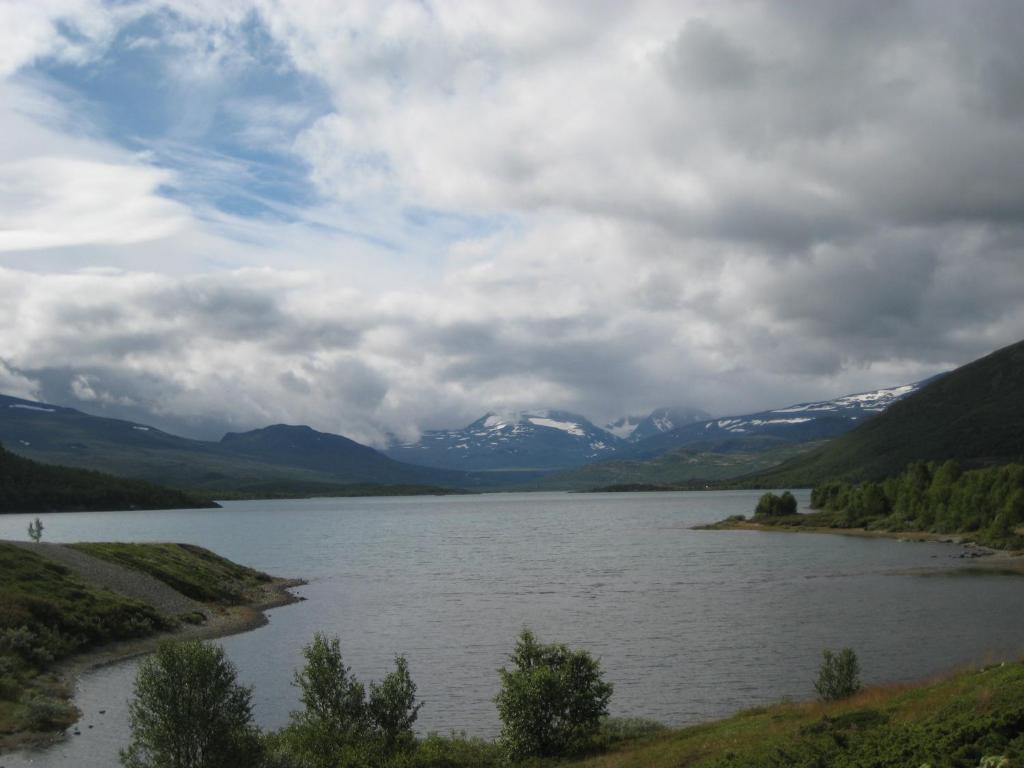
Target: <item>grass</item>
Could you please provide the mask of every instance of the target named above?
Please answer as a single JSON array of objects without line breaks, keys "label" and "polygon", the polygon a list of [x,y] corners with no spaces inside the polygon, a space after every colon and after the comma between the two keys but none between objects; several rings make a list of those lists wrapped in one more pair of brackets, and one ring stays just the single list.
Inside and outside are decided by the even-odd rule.
[{"label": "grass", "polygon": [[107,561],[146,573],[167,584],[179,592],[200,602],[236,605],[251,602],[260,587],[272,579],[269,575],[232,562],[204,548],[187,544],[159,543],[155,544],[93,543],[82,543],[69,545],[78,550]]},{"label": "grass", "polygon": [[75,653],[112,641],[146,636],[173,626],[173,621],[145,603],[120,596],[82,581],[65,568],[33,552],[7,544],[0,544],[0,743],[9,735],[19,731],[62,728],[74,721],[76,712],[66,701],[68,692],[60,680],[47,672],[52,664]]},{"label": "grass", "polygon": [[670,731],[570,765],[579,768],[665,768],[683,766],[695,768],[811,768],[816,766],[840,768],[894,768],[898,767],[965,768],[978,766],[984,756],[1008,756],[1010,766],[1024,766],[1024,664],[1009,663],[977,670],[967,670],[941,680],[915,685],[882,686],[868,689],[849,699],[829,704],[819,702],[785,703],[752,709],[723,720]]}]

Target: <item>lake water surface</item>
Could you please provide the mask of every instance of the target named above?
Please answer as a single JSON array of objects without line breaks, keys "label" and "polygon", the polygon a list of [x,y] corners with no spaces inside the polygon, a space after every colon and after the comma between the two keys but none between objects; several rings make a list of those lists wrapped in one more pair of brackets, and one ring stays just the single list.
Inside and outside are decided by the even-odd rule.
[{"label": "lake water surface", "polygon": [[[229,502],[223,510],[57,514],[44,516],[47,541],[173,541],[199,544],[241,563],[279,575],[310,580],[299,592],[307,601],[272,611],[267,627],[221,640],[244,682],[255,687],[256,718],[263,727],[279,727],[298,702],[290,681],[303,647],[317,630],[339,636],[346,662],[363,682],[385,675],[396,653],[406,654],[422,702],[419,729],[493,736],[499,728],[493,701],[501,667],[521,627],[530,626],[542,639],[587,648],[600,657],[608,679],[615,684],[612,714],[653,718],[672,725],[696,722],[785,697],[809,698],[822,648],[851,646],[859,653],[865,682],[910,680],[961,665],[1015,656],[1024,651],[1024,582],[1013,576],[965,575],[955,546],[806,534],[692,531],[693,525],[753,510],[756,491],[646,494],[500,494],[477,496]],[[2,766],[114,767],[118,748],[127,742],[126,707],[136,663],[124,662],[84,675],[78,690],[82,734],[47,750],[0,757]],[[0,516],[0,538],[24,538],[29,516]]]}]

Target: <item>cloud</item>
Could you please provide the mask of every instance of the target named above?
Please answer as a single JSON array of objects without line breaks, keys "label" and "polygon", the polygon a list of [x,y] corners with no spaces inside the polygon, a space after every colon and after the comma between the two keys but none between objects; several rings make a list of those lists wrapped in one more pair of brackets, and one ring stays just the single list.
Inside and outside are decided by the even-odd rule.
[{"label": "cloud", "polygon": [[844,3],[527,2],[512,12],[487,5],[450,2],[153,2],[39,5],[24,18],[25,40],[4,48],[0,206],[0,345],[11,385],[99,408],[205,434],[279,421],[303,422],[370,441],[468,421],[494,407],[566,407],[602,419],[667,404],[691,404],[724,414],[912,381],[1024,337],[1024,165],[1024,59],[1019,46],[1024,16],[1018,4],[909,0],[863,8]]}]

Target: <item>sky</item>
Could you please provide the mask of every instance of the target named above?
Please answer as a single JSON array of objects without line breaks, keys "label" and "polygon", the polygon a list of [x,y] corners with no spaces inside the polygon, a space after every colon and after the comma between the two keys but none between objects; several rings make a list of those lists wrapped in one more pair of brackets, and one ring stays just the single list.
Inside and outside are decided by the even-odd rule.
[{"label": "sky", "polygon": [[727,415],[920,380],[1024,337],[1024,5],[1014,0],[901,0],[812,3],[700,0],[514,2],[285,0],[0,0],[0,392],[138,420],[199,438],[276,423],[302,423],[381,446],[389,434],[410,440],[423,429],[463,426],[489,410],[558,408],[580,412],[598,423],[675,404]]}]

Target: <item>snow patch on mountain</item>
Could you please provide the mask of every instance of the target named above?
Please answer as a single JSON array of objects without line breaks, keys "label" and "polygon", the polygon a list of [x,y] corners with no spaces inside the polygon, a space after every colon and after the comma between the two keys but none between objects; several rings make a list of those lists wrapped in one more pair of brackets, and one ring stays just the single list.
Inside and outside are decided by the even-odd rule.
[{"label": "snow patch on mountain", "polygon": [[571,422],[558,421],[549,418],[533,417],[527,417],[527,421],[538,426],[556,429],[566,432],[571,435],[580,436],[585,436],[586,432],[578,424]]},{"label": "snow patch on mountain", "polygon": [[9,404],[8,407],[12,408],[51,413],[53,413],[57,409],[25,404]]}]

